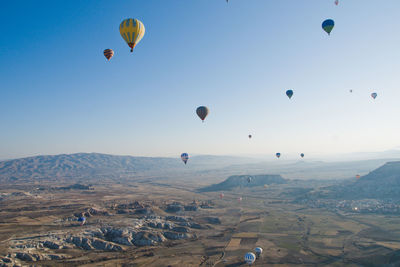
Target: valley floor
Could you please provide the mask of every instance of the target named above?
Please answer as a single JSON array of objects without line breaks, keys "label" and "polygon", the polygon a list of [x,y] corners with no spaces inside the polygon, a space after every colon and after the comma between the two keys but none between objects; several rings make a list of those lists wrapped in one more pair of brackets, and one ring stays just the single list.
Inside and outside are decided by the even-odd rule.
[{"label": "valley floor", "polygon": [[[266,188],[240,189],[225,193],[223,199],[219,199],[219,192],[197,194],[193,188],[186,189],[173,184],[150,184],[141,182],[121,184],[107,183],[94,186],[93,190],[59,190],[53,185],[44,186],[39,191],[35,185],[23,184],[1,189],[2,197],[0,201],[0,266],[25,265],[33,264],[45,266],[244,266],[243,255],[258,246],[264,248],[264,253],[256,262],[255,266],[311,266],[315,265],[342,266],[379,266],[400,263],[400,216],[337,212],[293,203],[291,199],[281,197],[281,193],[286,190],[285,185],[270,186]],[[87,223],[82,226],[75,220],[79,214],[87,215]]]}]

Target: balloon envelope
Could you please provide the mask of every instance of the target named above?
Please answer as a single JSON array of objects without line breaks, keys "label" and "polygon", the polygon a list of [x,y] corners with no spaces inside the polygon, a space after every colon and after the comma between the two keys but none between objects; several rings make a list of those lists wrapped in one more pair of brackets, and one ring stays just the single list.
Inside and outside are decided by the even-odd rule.
[{"label": "balloon envelope", "polygon": [[244,259],[247,264],[251,265],[255,262],[256,258],[255,254],[251,252],[247,252],[249,253],[246,253]]},{"label": "balloon envelope", "polygon": [[248,138],[251,139],[252,137],[252,135],[248,135]]},{"label": "balloon envelope", "polygon": [[204,121],[204,120],[207,116],[209,112],[209,109],[208,108],[204,106],[201,106],[197,108],[196,111],[197,114],[202,121]]},{"label": "balloon envelope", "polygon": [[303,159],[304,157],[304,153],[301,153],[300,155]]},{"label": "balloon envelope", "polygon": [[328,33],[329,36],[330,34],[333,29],[335,24],[333,20],[332,19],[328,19],[326,20],[322,23],[322,27],[324,31]]},{"label": "balloon envelope", "polygon": [[356,177],[358,180],[361,176],[360,175],[356,175]]},{"label": "balloon envelope", "polygon": [[374,93],[371,94],[371,97],[374,99],[376,99],[377,95],[378,94],[374,92]]},{"label": "balloon envelope", "polygon": [[256,255],[261,255],[263,251],[264,250],[260,247],[256,247],[254,251],[255,251]]},{"label": "balloon envelope", "polygon": [[121,37],[122,37],[131,49],[131,52],[133,52],[134,47],[140,42],[143,37],[145,33],[145,28],[142,22],[136,19],[132,18],[128,18],[128,19],[123,20],[120,25],[119,29]]},{"label": "balloon envelope", "polygon": [[276,153],[276,157],[279,158],[280,158],[281,154],[282,153]]},{"label": "balloon envelope", "polygon": [[111,49],[105,49],[103,52],[103,53],[107,60],[110,60],[113,56],[114,55],[114,51]]},{"label": "balloon envelope", "polygon": [[189,158],[189,155],[186,153],[182,153],[181,156],[182,161],[186,164]]},{"label": "balloon envelope", "polygon": [[289,98],[290,100],[293,95],[293,90],[288,90],[287,89],[286,94]]}]

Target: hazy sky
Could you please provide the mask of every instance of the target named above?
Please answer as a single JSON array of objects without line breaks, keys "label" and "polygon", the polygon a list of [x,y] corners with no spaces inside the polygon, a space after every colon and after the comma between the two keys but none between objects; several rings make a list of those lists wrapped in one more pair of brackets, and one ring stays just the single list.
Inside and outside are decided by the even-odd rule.
[{"label": "hazy sky", "polygon": [[[303,152],[308,155],[387,150],[400,145],[399,101],[400,97],[400,36],[398,32],[399,0],[340,0],[339,6],[335,6],[333,0],[232,0],[228,4],[223,0],[28,1],[7,1],[2,4],[0,46],[0,111],[1,117],[0,140],[0,158],[13,158],[27,155],[90,152],[153,156],[179,156],[182,151],[192,154],[268,154],[272,157],[275,152],[286,154]],[[119,35],[119,23],[127,17],[139,18],[146,26],[146,34],[133,53]],[[198,105],[207,105],[211,111],[204,124],[194,113]],[[336,25],[330,37],[321,28],[321,22],[328,18],[335,19]],[[116,54],[108,63],[102,53],[105,48],[112,48]],[[286,89],[294,89],[294,96],[290,101],[285,94]],[[379,94],[374,101],[370,95],[374,91]],[[247,136],[251,132],[253,139],[249,141]]]}]

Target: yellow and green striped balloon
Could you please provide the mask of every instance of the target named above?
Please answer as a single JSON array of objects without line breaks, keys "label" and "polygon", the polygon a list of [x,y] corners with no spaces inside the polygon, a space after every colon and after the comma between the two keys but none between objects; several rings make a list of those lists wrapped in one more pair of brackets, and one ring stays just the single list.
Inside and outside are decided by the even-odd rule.
[{"label": "yellow and green striped balloon", "polygon": [[142,22],[136,19],[130,18],[123,20],[121,24],[120,25],[119,30],[122,37],[131,49],[131,52],[133,52],[134,47],[138,44],[143,37],[145,33],[145,28]]}]

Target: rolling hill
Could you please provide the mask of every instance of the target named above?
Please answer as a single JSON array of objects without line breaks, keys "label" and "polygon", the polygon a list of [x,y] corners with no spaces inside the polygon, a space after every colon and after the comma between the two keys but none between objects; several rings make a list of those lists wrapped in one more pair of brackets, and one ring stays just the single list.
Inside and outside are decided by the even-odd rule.
[{"label": "rolling hill", "polygon": [[113,177],[128,173],[133,173],[151,170],[157,170],[165,168],[177,167],[181,162],[172,158],[152,158],[142,157],[118,156],[95,153],[78,153],[69,155],[65,154],[46,156],[37,156],[0,162],[0,182],[33,179],[52,179],[69,178],[92,177],[107,175]]},{"label": "rolling hill", "polygon": [[[288,182],[279,175],[236,175],[228,177],[225,181],[220,183],[201,188],[197,191],[202,192],[224,191],[228,191],[234,188],[239,187],[251,187],[262,186],[272,184],[283,184]],[[248,180],[249,176],[251,179],[250,183]]]},{"label": "rolling hill", "polygon": [[321,190],[314,192],[307,197],[318,198],[343,199],[343,200],[366,199],[400,199],[400,160],[395,162],[389,162],[356,180],[356,178],[352,181],[348,181],[341,184],[322,188]]},{"label": "rolling hill", "polygon": [[245,164],[253,161],[253,159],[230,156],[213,156],[203,155],[191,157],[188,164],[184,165],[179,157],[174,158],[160,157],[145,157],[123,156],[95,153],[78,153],[74,154],[68,154],[37,156],[10,160],[0,161],[0,182],[7,182],[32,180],[55,180],[59,181],[63,179],[68,180],[84,178],[101,178],[105,177],[110,178],[131,177],[137,175],[153,175],[180,174],[184,174],[202,171],[213,170],[226,167],[232,164]]}]

